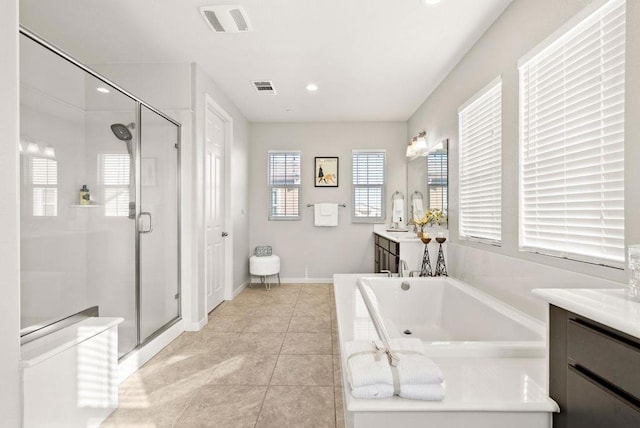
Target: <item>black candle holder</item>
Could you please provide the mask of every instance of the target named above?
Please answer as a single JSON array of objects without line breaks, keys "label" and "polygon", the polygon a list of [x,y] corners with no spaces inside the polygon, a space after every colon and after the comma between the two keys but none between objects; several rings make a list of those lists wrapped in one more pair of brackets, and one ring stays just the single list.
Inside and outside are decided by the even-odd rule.
[{"label": "black candle holder", "polygon": [[446,237],[437,237],[435,242],[438,242],[439,246],[437,261],[436,265],[435,276],[448,276],[442,244],[446,241]]},{"label": "black candle holder", "polygon": [[425,245],[420,273],[420,277],[429,277],[433,276],[433,272],[432,267],[430,261],[430,257],[428,249],[428,245],[431,241],[431,238],[426,238],[422,237],[421,240]]}]

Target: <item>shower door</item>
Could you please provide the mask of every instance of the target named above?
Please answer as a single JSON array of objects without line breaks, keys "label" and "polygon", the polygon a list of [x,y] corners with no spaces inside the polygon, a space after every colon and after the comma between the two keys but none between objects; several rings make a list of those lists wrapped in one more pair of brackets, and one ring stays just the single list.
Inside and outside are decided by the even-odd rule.
[{"label": "shower door", "polygon": [[[180,125],[37,36],[21,28],[21,188],[21,336],[23,341],[31,340],[56,328],[63,328],[66,321],[78,313],[94,315],[96,307],[100,316],[124,318],[119,327],[118,353],[121,358],[171,326],[180,317],[179,244],[179,145]],[[80,190],[85,186],[90,192],[83,199]]]},{"label": "shower door", "polygon": [[140,119],[141,141],[138,188],[140,189],[140,207],[138,227],[140,313],[139,311],[140,341],[143,343],[154,335],[160,328],[179,316],[178,261],[178,199],[177,176],[179,127],[146,107],[141,105]]}]

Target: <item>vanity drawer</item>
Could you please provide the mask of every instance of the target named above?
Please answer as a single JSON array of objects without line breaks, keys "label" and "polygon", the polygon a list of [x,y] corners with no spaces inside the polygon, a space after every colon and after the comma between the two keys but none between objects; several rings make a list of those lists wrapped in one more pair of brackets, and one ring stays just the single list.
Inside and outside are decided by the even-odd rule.
[{"label": "vanity drawer", "polygon": [[640,426],[640,411],[636,405],[613,393],[591,378],[577,369],[570,366],[567,377],[567,406],[570,410],[566,420],[568,428],[627,428]]},{"label": "vanity drawer", "polygon": [[567,323],[567,356],[570,364],[579,368],[583,368],[640,400],[640,344],[626,337],[608,331],[579,319],[569,319]]},{"label": "vanity drawer", "polygon": [[387,239],[380,236],[378,241],[378,245],[384,249],[388,251],[389,249],[389,245],[390,241]]}]

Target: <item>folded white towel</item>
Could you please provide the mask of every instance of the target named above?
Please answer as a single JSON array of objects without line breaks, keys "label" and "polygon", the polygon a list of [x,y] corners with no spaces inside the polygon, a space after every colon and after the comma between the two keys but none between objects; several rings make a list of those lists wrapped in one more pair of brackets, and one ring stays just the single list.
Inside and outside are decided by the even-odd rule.
[{"label": "folded white towel", "polygon": [[348,357],[347,362],[347,371],[349,383],[352,388],[360,387],[378,384],[385,384],[390,385],[393,394],[393,378],[386,354],[380,353],[376,353],[376,348],[373,342],[347,342],[345,345],[345,351]]},{"label": "folded white towel", "polygon": [[403,398],[436,401],[444,399],[445,392],[441,370],[432,360],[424,355],[423,343],[418,339],[392,339],[388,345],[397,366],[391,367],[388,354],[383,351],[382,343],[371,341],[349,342],[345,343],[345,351],[347,355],[347,376],[353,397],[366,399],[377,398],[388,398],[396,394]]},{"label": "folded white towel", "polygon": [[392,212],[392,222],[396,223],[402,221],[402,218],[404,218],[404,200],[402,199],[394,199],[393,201]]},{"label": "folded white towel", "polygon": [[385,384],[375,384],[359,387],[351,388],[351,395],[355,398],[363,399],[382,398],[387,398],[392,397],[394,393],[394,389],[393,385]]},{"label": "folded white towel", "polygon": [[[403,398],[430,401],[440,401],[444,399],[445,393],[445,387],[441,384],[433,384],[429,385],[401,385],[399,396]],[[394,396],[394,389],[392,385],[384,384],[375,384],[351,389],[351,394],[354,398],[365,399],[371,399],[388,398]]]},{"label": "folded white towel", "polygon": [[337,205],[335,204],[325,203],[321,203],[320,205],[319,203],[320,211],[320,215],[333,215],[334,209],[334,205]]},{"label": "folded white towel", "polygon": [[406,385],[417,385],[438,384],[443,381],[443,377],[440,368],[429,358],[424,355],[414,354],[405,354],[398,351],[398,361],[397,365],[398,379],[401,386]]},{"label": "folded white towel", "polygon": [[338,203],[315,203],[314,206],[314,226],[328,227],[337,226],[338,224]]},{"label": "folded white towel", "polygon": [[412,200],[413,212],[413,218],[414,220],[418,220],[424,216],[424,212],[423,203],[422,199],[414,199]]},{"label": "folded white towel", "polygon": [[[377,351],[378,348],[382,348],[381,344],[377,345],[373,342],[346,342],[345,351],[348,357],[347,361],[348,379],[352,388],[360,387],[377,384],[386,384],[393,385],[393,374],[386,354]],[[390,343],[391,352],[398,359],[396,368],[400,385],[439,384],[444,380],[440,368],[429,358],[423,354],[424,348],[422,342],[418,339],[392,339]]]},{"label": "folded white towel", "polygon": [[441,384],[419,385],[406,385],[400,384],[400,392],[399,396],[403,398],[412,399],[434,401],[440,401],[444,399],[445,393],[445,387]]}]

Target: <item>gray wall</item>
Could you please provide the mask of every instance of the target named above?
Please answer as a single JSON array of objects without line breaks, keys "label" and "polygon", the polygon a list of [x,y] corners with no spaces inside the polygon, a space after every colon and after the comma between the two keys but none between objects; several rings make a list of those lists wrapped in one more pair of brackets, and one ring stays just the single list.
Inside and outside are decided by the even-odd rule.
[{"label": "gray wall", "polygon": [[[310,281],[331,279],[334,273],[372,272],[373,267],[373,224],[351,223],[351,149],[387,149],[387,183],[385,200],[389,206],[392,193],[397,190],[404,193],[406,188],[406,122],[363,122],[358,123],[255,123],[251,125],[250,182],[250,244],[251,250],[257,245],[272,245],[274,253],[281,257],[281,277]],[[302,150],[302,221],[268,221],[267,150]],[[339,156],[339,188],[315,188],[313,183],[314,169],[314,160],[316,156]],[[339,227],[313,227],[313,208],[307,208],[305,204],[317,202],[347,203],[347,208],[339,208]]]},{"label": "gray wall", "polygon": [[8,0],[0,3],[0,51],[2,55],[0,66],[0,125],[4,137],[0,147],[0,203],[0,281],[0,288],[2,295],[0,306],[0,376],[2,383],[0,390],[0,420],[3,426],[21,426],[21,389],[18,365],[20,356],[19,337],[19,268],[20,264],[18,182],[19,105],[18,95],[18,0]]},{"label": "gray wall", "polygon": [[[435,139],[450,138],[450,229],[453,242],[463,247],[472,247],[483,252],[481,265],[471,263],[461,267],[458,275],[465,277],[465,270],[475,270],[469,278],[485,278],[483,283],[475,282],[481,288],[490,289],[491,279],[502,272],[489,272],[493,255],[500,254],[531,262],[549,265],[570,271],[623,282],[626,277],[623,271],[518,251],[518,83],[517,61],[591,2],[585,0],[515,0],[420,107],[408,121],[409,136],[424,128]],[[500,74],[503,78],[503,141],[502,164],[503,168],[502,229],[503,243],[501,247],[478,244],[458,240],[458,126],[457,109],[467,100]],[[625,207],[627,244],[640,243],[640,226],[637,221],[640,215],[640,173],[633,160],[640,159],[640,147],[637,143],[640,132],[639,116],[640,112],[640,84],[636,78],[640,62],[639,50],[640,42],[640,17],[638,1],[630,0],[628,4],[627,27],[627,51],[626,160],[626,195]],[[537,278],[528,278],[532,287],[553,284],[553,277],[544,275],[544,269],[537,269]],[[523,290],[511,291],[502,295],[528,293],[531,286],[526,286]],[[518,270],[513,270],[508,276],[515,278],[519,276]],[[508,287],[509,281],[502,281]]]}]

